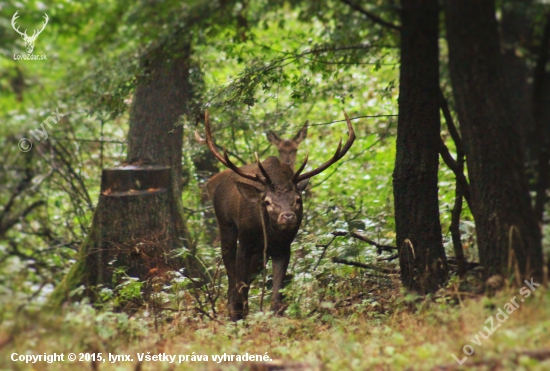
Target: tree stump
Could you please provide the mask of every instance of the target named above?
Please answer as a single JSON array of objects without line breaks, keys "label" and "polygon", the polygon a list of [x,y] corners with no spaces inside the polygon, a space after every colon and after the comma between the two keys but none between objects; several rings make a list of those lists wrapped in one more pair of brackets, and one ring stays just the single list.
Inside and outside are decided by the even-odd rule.
[{"label": "tree stump", "polygon": [[51,299],[53,304],[60,304],[67,299],[70,292],[80,285],[85,284],[87,296],[95,297],[94,287],[100,284],[107,287],[114,287],[119,283],[114,270],[123,269],[126,275],[143,280],[157,276],[164,277],[168,271],[178,270],[188,265],[177,250],[183,248],[186,236],[183,215],[178,211],[181,206],[175,199],[170,167],[154,165],[132,165],[103,170],[99,200],[93,219],[91,231],[81,247],[78,259],[64,280],[54,292]]}]

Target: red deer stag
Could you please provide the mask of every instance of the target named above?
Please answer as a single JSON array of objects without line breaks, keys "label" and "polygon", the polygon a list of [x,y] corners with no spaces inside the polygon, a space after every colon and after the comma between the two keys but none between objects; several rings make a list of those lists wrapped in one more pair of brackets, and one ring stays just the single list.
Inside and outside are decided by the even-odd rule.
[{"label": "red deer stag", "polygon": [[304,125],[298,133],[291,139],[281,139],[275,132],[271,131],[267,132],[266,136],[269,141],[270,142],[275,145],[279,153],[279,160],[288,165],[294,170],[296,161],[297,150],[301,142],[306,138],[307,134],[307,130],[308,122],[306,121]]},{"label": "red deer stag", "polygon": [[[221,238],[222,257],[228,276],[229,283],[228,294],[228,309],[231,320],[236,321],[242,319],[248,311],[248,296],[249,286],[264,266],[264,259],[271,258],[273,267],[273,285],[272,308],[276,314],[281,315],[285,308],[282,295],[283,281],[290,259],[290,246],[297,233],[301,223],[303,210],[301,193],[305,188],[310,178],[322,172],[343,157],[351,147],[355,139],[355,134],[349,118],[344,111],[348,129],[348,139],[343,148],[341,139],[335,154],[329,160],[316,169],[302,174],[308,159],[308,155],[295,173],[289,165],[283,163],[276,157],[268,157],[263,163],[256,157],[256,163],[238,167],[231,162],[225,150],[223,155],[218,152],[212,139],[208,111],[205,115],[206,141],[199,134],[195,133],[197,140],[205,142],[216,158],[229,169],[218,174],[209,180],[217,185],[214,190],[213,201]],[[267,243],[267,248],[264,255],[264,248]]]}]

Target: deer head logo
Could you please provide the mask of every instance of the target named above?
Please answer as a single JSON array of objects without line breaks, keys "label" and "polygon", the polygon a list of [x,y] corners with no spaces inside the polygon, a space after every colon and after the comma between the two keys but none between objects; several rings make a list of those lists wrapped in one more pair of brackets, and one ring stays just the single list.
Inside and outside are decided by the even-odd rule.
[{"label": "deer head logo", "polygon": [[16,11],[12,18],[11,24],[14,30],[21,35],[25,43],[25,48],[29,54],[33,52],[35,42],[40,33],[43,31],[47,24],[49,19],[46,13],[44,16],[45,22],[43,22],[43,27],[39,30],[34,30],[32,36],[27,36],[27,29],[23,32],[19,32],[19,26],[16,27],[16,21],[18,17],[18,11]]}]

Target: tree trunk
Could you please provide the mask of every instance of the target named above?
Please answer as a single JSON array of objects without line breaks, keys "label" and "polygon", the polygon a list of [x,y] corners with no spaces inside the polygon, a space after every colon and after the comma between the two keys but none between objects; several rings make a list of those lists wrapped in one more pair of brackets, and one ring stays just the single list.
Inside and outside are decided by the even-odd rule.
[{"label": "tree trunk", "polygon": [[529,18],[527,17],[528,13],[528,8],[533,5],[533,0],[504,0],[502,6],[502,17],[500,29],[504,71],[510,94],[510,102],[522,119],[519,123],[518,131],[521,136],[525,159],[531,162],[536,162],[536,137],[534,134],[535,127],[533,115],[531,92],[531,87],[528,83],[531,74],[526,63],[525,57],[520,57],[518,51],[526,50],[530,47],[532,32]]},{"label": "tree trunk", "polygon": [[183,129],[182,125],[177,125],[180,117],[188,112],[187,106],[191,96],[189,81],[189,60],[190,48],[189,44],[183,44],[177,58],[163,52],[162,48],[149,54],[153,57],[144,61],[143,66],[143,74],[148,75],[143,82],[136,87],[130,112],[130,126],[128,136],[128,161],[131,165],[135,163],[164,165],[172,167],[174,186],[174,190],[181,196],[182,180],[182,155]]},{"label": "tree trunk", "polygon": [[397,150],[393,180],[397,242],[400,249],[399,258],[403,285],[407,288],[421,293],[434,292],[446,281],[448,271],[442,240],[438,200],[438,179],[440,128],[439,105],[438,0],[403,0],[401,35],[401,61]]},{"label": "tree trunk", "polygon": [[521,120],[509,95],[503,69],[503,65],[493,1],[462,0],[458,1],[445,0],[445,9],[451,81],[464,143],[471,189],[472,211],[476,223],[477,239],[481,264],[485,267],[487,276],[494,274],[507,274],[519,270],[522,276],[540,278],[542,266],[541,234],[532,212],[527,181],[524,172],[524,158],[520,140]]},{"label": "tree trunk", "polygon": [[[161,45],[147,56],[143,63],[144,69],[143,73],[149,76],[140,84],[136,88],[130,112],[130,126],[128,136],[128,164],[144,165],[151,164],[171,167],[171,189],[173,193],[170,202],[177,206],[180,215],[171,221],[179,226],[181,245],[189,249],[192,255],[196,252],[186,225],[181,202],[182,182],[182,162],[183,126],[178,122],[181,116],[189,113],[189,103],[192,97],[192,92],[189,80],[190,56],[191,48],[189,43],[182,41],[180,45],[174,43],[170,44],[170,51],[164,51],[169,47]],[[177,52],[172,51],[177,47]]]},{"label": "tree trunk", "polygon": [[550,95],[550,74],[546,72],[546,68],[550,55],[550,10],[547,10],[544,30],[540,42],[537,59],[533,74],[533,113],[536,123],[534,132],[536,137],[535,154],[538,160],[537,167],[537,173],[536,194],[534,210],[536,220],[541,224],[543,223],[544,210],[546,202],[546,192],[549,186],[550,180],[550,111],[549,107]]},{"label": "tree trunk", "polygon": [[103,170],[101,192],[89,235],[81,247],[78,260],[52,295],[50,303],[55,308],[65,301],[72,290],[82,284],[86,286],[88,295],[94,298],[93,285],[102,284],[109,287],[117,283],[114,274],[116,268],[124,268],[126,274],[143,280],[156,275],[162,275],[168,270],[177,270],[185,266],[188,273],[196,274],[190,259],[175,258],[174,250],[185,247],[193,251],[183,212],[181,200],[182,174],[182,125],[176,125],[180,116],[186,113],[187,105],[191,93],[188,78],[190,48],[188,44],[182,44],[176,57],[166,55],[161,47],[148,54],[143,64],[147,78],[137,84],[130,112],[128,162],[124,167]]}]

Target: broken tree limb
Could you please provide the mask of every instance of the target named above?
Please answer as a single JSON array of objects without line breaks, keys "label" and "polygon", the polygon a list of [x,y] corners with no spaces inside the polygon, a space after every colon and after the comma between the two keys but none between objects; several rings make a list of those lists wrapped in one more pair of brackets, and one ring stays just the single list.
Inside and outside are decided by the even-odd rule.
[{"label": "broken tree limb", "polygon": [[353,266],[366,269],[370,269],[376,271],[387,274],[398,274],[400,270],[396,269],[379,267],[374,265],[356,262],[351,261],[344,259],[334,257],[333,259],[332,257],[332,262],[339,264],[341,264]]},{"label": "broken tree limb", "polygon": [[400,256],[397,254],[395,254],[388,257],[380,258],[375,259],[378,261],[391,261],[396,259]]},{"label": "broken tree limb", "polygon": [[383,245],[376,242],[357,232],[335,231],[330,233],[334,236],[345,236],[349,234],[352,237],[360,240],[378,248],[379,251],[385,251],[392,252],[399,249],[397,247],[389,245]]}]

